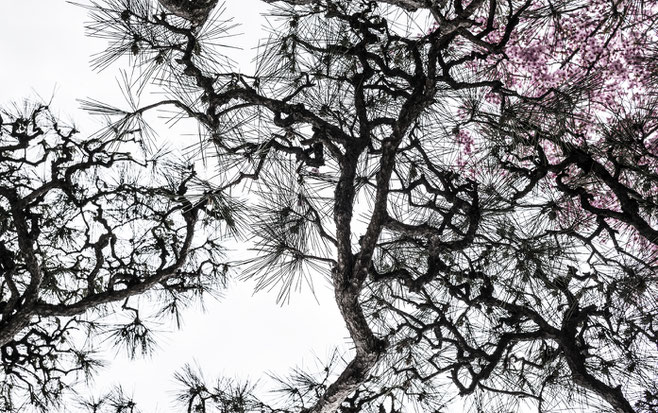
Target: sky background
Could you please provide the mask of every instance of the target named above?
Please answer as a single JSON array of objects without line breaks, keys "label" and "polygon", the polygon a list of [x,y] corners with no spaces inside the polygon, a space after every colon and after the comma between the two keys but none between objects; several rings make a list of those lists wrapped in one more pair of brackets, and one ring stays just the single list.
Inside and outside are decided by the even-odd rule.
[{"label": "sky background", "polygon": [[[316,289],[314,297],[307,288],[301,293],[293,294],[289,303],[282,305],[276,303],[277,290],[253,294],[254,282],[232,281],[219,301],[207,296],[204,312],[197,304],[184,313],[183,327],[177,332],[174,325],[163,323],[155,327],[158,332],[158,349],[147,359],[129,360],[122,350],[116,351],[103,343],[97,343],[104,350],[101,355],[107,362],[87,391],[96,396],[120,384],[128,394],[133,394],[143,413],[157,413],[177,411],[172,404],[176,387],[173,375],[188,363],[199,367],[207,378],[226,377],[260,381],[262,392],[268,389],[268,373],[284,376],[294,368],[320,369],[336,347],[348,352],[351,344],[327,280],[318,275],[313,277]],[[105,41],[86,37],[84,28],[88,10],[62,0],[0,0],[0,106],[20,105],[24,99],[50,102],[51,109],[64,121],[75,124],[83,135],[90,135],[102,127],[102,122],[81,111],[78,99],[90,98],[121,106],[123,100],[117,84],[121,68],[131,70],[127,65],[115,64],[102,73],[94,72],[90,67],[91,56],[107,47]],[[225,49],[244,71],[249,72],[258,40],[266,35],[262,27],[266,22],[261,15],[267,7],[261,0],[227,0],[225,18],[232,16],[241,26],[234,32],[242,34],[226,41],[239,49]],[[184,149],[198,141],[195,133],[181,134],[179,130],[163,129],[159,124],[160,143]],[[245,245],[229,244],[228,259],[240,256]],[[464,410],[458,401],[449,412],[454,413]],[[75,406],[66,405],[63,411],[76,412]],[[88,5],[91,0],[76,0]]]},{"label": "sky background", "polygon": [[[307,292],[293,295],[290,304],[276,305],[276,292],[252,294],[253,284],[234,281],[219,302],[207,297],[204,313],[198,305],[184,313],[184,327],[176,332],[173,325],[163,324],[155,328],[160,331],[157,351],[148,359],[131,361],[122,353],[109,350],[102,353],[109,365],[100,371],[89,391],[97,395],[120,383],[128,394],[133,394],[143,412],[172,412],[173,391],[176,387],[172,376],[187,363],[199,365],[208,379],[220,376],[246,378],[266,384],[268,371],[282,376],[295,367],[316,368],[316,359],[325,360],[336,346],[349,349],[348,335],[327,282],[318,276],[315,284],[317,300]],[[90,135],[101,127],[100,120],[91,117],[80,109],[77,99],[93,98],[110,103],[123,101],[116,85],[121,65],[115,65],[101,73],[91,71],[89,63],[91,55],[104,49],[105,41],[85,37],[84,24],[87,19],[87,10],[61,0],[0,0],[0,104],[4,107],[30,98],[50,102],[51,107],[62,120],[76,125],[83,135]],[[259,38],[263,36],[261,12],[265,10],[265,5],[256,0],[227,1],[225,16],[234,16],[236,22],[242,25],[237,31],[243,34],[230,40],[231,45],[242,47],[242,51],[234,51],[232,56],[244,68],[248,68]],[[186,146],[194,136],[172,135],[176,146]],[[235,253],[241,249],[242,245],[231,245]],[[74,411],[69,404],[65,411]]]},{"label": "sky background", "polygon": [[[327,281],[321,274],[314,277],[315,297],[306,289],[301,293],[293,294],[289,304],[276,304],[277,291],[253,293],[254,282],[232,281],[220,301],[207,296],[204,312],[197,304],[185,312],[183,326],[178,332],[173,324],[158,324],[158,347],[150,358],[129,360],[124,352],[112,350],[102,343],[97,344],[106,349],[101,355],[107,363],[87,389],[90,395],[97,396],[112,389],[113,385],[121,385],[127,394],[132,394],[143,413],[161,413],[174,411],[175,373],[188,363],[200,367],[206,378],[227,377],[260,382],[261,395],[268,396],[268,372],[281,377],[298,367],[318,371],[336,347],[349,357],[350,341]],[[0,104],[4,107],[29,99],[50,102],[51,109],[62,120],[76,125],[83,135],[91,135],[102,127],[102,122],[81,110],[78,99],[91,98],[121,107],[124,100],[117,86],[121,68],[131,70],[127,64],[115,64],[99,74],[90,68],[91,56],[107,47],[104,40],[86,37],[84,28],[88,10],[62,0],[0,0]],[[238,46],[240,50],[225,49],[244,71],[249,72],[258,41],[266,35],[262,26],[267,22],[261,15],[268,7],[261,0],[227,0],[224,18],[231,16],[241,25],[235,32],[242,34],[226,41],[232,46]],[[180,148],[195,144],[198,138],[194,133],[184,134],[159,127],[161,143]],[[244,245],[230,244],[229,258],[240,255]],[[448,412],[455,413],[465,409],[457,402]],[[77,413],[75,406],[66,405],[63,411]],[[90,0],[77,0],[83,4],[90,4]]]}]

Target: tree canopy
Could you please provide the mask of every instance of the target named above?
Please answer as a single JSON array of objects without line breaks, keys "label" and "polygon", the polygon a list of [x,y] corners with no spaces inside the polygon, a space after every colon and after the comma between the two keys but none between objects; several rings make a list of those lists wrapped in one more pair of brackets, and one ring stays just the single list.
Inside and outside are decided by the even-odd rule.
[{"label": "tree canopy", "polygon": [[[258,48],[254,73],[239,73],[218,44],[233,29],[215,1],[91,0],[89,34],[110,41],[92,64],[102,70],[126,55],[139,74],[139,87],[157,87],[164,96],[152,104],[121,109],[95,101],[84,102],[87,109],[110,119],[105,133],[79,139],[74,128],[60,126],[43,104],[2,113],[0,196],[1,341],[3,369],[2,400],[6,410],[16,409],[19,398],[46,410],[62,391],[67,373],[93,370],[94,360],[69,339],[68,330],[107,331],[134,350],[148,349],[150,335],[130,297],[146,292],[166,312],[175,312],[189,294],[220,289],[231,258],[220,255],[222,242],[243,235],[255,245],[253,256],[235,267],[258,282],[258,288],[278,287],[280,300],[319,277],[328,276],[354,348],[345,364],[331,358],[319,376],[299,370],[280,382],[284,398],[277,403],[262,401],[253,389],[222,378],[214,387],[189,368],[179,374],[181,408],[189,412],[357,412],[442,411],[460,397],[476,412],[510,412],[525,406],[544,413],[564,409],[646,413],[658,410],[658,250],[657,41],[658,4],[652,1],[612,0],[272,1],[271,30]],[[191,120],[199,127],[198,150],[213,170],[210,178],[200,177],[196,164],[172,160],[150,148],[144,114],[166,108],[170,117]],[[116,301],[135,314],[127,324],[109,326],[92,318]],[[88,406],[126,412],[135,407],[120,394]]]}]

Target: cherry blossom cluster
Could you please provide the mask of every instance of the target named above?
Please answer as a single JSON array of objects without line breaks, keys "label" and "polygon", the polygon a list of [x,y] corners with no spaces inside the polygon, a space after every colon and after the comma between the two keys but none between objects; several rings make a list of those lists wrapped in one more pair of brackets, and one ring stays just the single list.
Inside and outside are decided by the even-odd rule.
[{"label": "cherry blossom cluster", "polygon": [[[548,0],[537,0],[521,13],[517,22],[511,16],[521,7],[521,2],[508,13],[496,13],[492,20],[487,1],[469,18],[471,23],[467,30],[471,36],[457,38],[455,44],[462,56],[477,56],[477,59],[465,59],[467,68],[478,79],[489,79],[502,82],[503,90],[491,90],[482,97],[482,104],[494,111],[501,105],[504,93],[538,101],[568,94],[570,103],[566,133],[561,134],[559,144],[549,136],[535,136],[528,138],[538,143],[550,165],[557,165],[568,156],[563,145],[572,145],[585,150],[612,174],[615,168],[608,157],[613,155],[631,165],[637,165],[653,175],[658,175],[658,113],[647,91],[654,87],[655,77],[650,62],[656,58],[658,3],[617,0],[578,0],[557,4]],[[456,164],[463,172],[467,167],[472,170],[478,156],[475,149],[479,136],[470,125],[471,132],[463,126],[455,129],[454,139],[459,148]],[[618,213],[622,210],[619,201],[607,185],[599,182],[585,185],[586,190],[593,194],[589,202],[593,207]],[[658,196],[658,185],[634,171],[619,175],[618,180],[646,198]],[[612,218],[605,218],[612,230],[625,234],[631,243],[643,247],[649,255],[658,257],[658,247],[640,236],[635,229]],[[581,209],[577,198],[566,196],[556,206],[566,225],[576,221],[593,222],[583,217],[591,214]],[[630,125],[625,130],[612,132],[634,137],[634,142],[628,146],[610,139],[612,125]],[[584,172],[576,168],[565,170],[564,182],[576,181]],[[472,115],[462,109],[458,114],[462,125],[468,123]],[[639,111],[644,113],[644,121],[636,123],[630,118]],[[531,146],[518,148],[520,157],[533,150]],[[557,174],[549,173],[546,180],[555,184]],[[433,33],[442,27],[436,22],[427,32]],[[506,33],[512,24],[514,29]],[[615,152],[612,147],[622,148]]]}]

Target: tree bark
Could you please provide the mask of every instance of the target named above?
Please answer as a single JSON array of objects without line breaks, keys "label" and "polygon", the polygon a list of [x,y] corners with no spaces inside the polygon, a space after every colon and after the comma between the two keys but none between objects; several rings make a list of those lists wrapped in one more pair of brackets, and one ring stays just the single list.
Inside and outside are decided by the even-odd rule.
[{"label": "tree bark", "polygon": [[175,15],[191,22],[196,26],[200,26],[204,24],[213,8],[215,7],[219,0],[159,0],[159,3],[166,9]]}]

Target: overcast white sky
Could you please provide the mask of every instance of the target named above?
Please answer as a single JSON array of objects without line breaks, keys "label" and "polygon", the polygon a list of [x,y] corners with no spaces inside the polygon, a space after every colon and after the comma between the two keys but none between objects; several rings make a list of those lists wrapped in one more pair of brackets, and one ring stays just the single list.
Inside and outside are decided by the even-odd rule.
[{"label": "overcast white sky", "polygon": [[[92,387],[96,394],[119,382],[129,392],[133,392],[143,412],[166,412],[171,410],[173,374],[186,363],[197,363],[209,378],[220,375],[254,379],[264,378],[266,372],[286,373],[294,366],[315,366],[315,356],[325,359],[335,345],[344,347],[349,341],[330,289],[320,279],[316,289],[319,305],[310,294],[292,296],[291,303],[282,307],[275,304],[275,294],[260,293],[252,296],[252,286],[235,282],[220,302],[206,300],[206,312],[190,311],[185,315],[185,325],[181,331],[167,332],[172,327],[163,325],[159,349],[150,360],[129,361],[121,354],[109,352],[104,356],[112,362],[100,373]],[[89,67],[90,55],[106,47],[102,40],[85,38],[84,27],[87,11],[61,0],[1,0],[0,8],[0,106],[40,95],[46,102],[54,95],[51,107],[65,120],[74,121],[83,134],[92,134],[99,125],[79,109],[77,99],[91,97],[104,101],[120,101],[115,80],[119,74],[117,65],[102,73],[94,73]],[[246,34],[231,41],[240,45],[246,50],[235,57],[246,64],[254,53],[251,49],[262,34],[259,13],[265,6],[258,0],[228,1],[227,13],[244,25],[238,31]],[[195,139],[191,137],[173,136],[172,139]]]},{"label": "overcast white sky", "polygon": [[[222,376],[265,381],[268,371],[282,376],[295,367],[316,367],[316,358],[326,360],[333,348],[350,349],[347,332],[333,299],[333,292],[319,275],[316,279],[316,299],[307,291],[293,295],[290,303],[283,306],[275,304],[276,292],[252,294],[253,284],[234,281],[219,302],[207,297],[206,313],[194,308],[185,314],[184,327],[176,332],[171,325],[162,325],[158,349],[150,359],[131,361],[122,353],[106,352],[107,367],[100,372],[90,390],[97,395],[120,383],[126,391],[133,394],[143,412],[158,413],[173,411],[174,373],[188,362],[200,366],[208,378]],[[83,134],[92,134],[100,125],[79,109],[78,99],[91,98],[114,103],[122,100],[117,87],[120,66],[116,65],[101,73],[92,72],[89,64],[90,56],[106,47],[104,40],[87,38],[83,30],[88,12],[63,0],[0,0],[0,106],[27,98],[49,100],[53,97],[51,107],[63,120],[74,121]],[[261,26],[264,22],[260,14],[266,8],[261,0],[228,0],[226,16],[234,16],[236,22],[241,23],[242,36],[231,39],[230,44],[244,48],[233,56],[246,70],[258,39],[264,35]],[[184,147],[187,140],[196,140],[196,136],[161,133],[175,140],[175,146]],[[461,411],[461,405],[457,402],[452,411]],[[74,408],[66,406],[65,411],[74,412]],[[242,246],[234,245],[237,254]],[[86,4],[91,0],[76,0]]]}]

